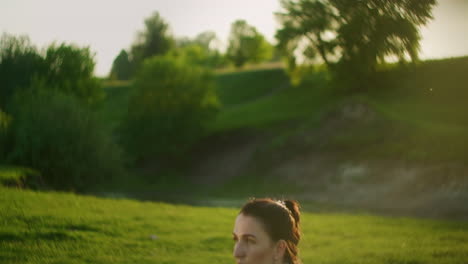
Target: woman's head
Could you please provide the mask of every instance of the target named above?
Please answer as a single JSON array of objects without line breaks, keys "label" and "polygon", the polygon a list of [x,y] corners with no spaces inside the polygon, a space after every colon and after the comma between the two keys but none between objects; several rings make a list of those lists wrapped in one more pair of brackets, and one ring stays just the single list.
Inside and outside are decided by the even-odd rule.
[{"label": "woman's head", "polygon": [[233,234],[235,242],[233,255],[238,263],[248,264],[253,263],[257,264],[288,263],[294,264],[299,263],[297,255],[297,246],[300,239],[300,229],[299,231],[300,215],[298,202],[289,200],[283,201],[277,201],[267,198],[265,199],[253,199],[246,203],[242,208],[236,220]]}]

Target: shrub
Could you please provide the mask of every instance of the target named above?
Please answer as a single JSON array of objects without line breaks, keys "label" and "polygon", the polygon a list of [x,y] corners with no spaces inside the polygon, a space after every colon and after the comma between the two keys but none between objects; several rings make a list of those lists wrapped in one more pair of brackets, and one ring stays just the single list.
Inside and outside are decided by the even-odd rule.
[{"label": "shrub", "polygon": [[163,154],[176,155],[181,153],[203,134],[205,124],[213,118],[219,108],[219,104],[214,88],[213,76],[206,70],[196,66],[186,64],[183,60],[167,56],[163,57],[154,57],[146,61],[135,79],[135,92],[130,99],[127,115],[122,126],[122,139],[129,152],[134,154],[136,159]]},{"label": "shrub", "polygon": [[104,180],[108,180],[122,172],[122,160],[120,150],[110,139],[88,109],[74,97],[56,91],[35,88],[23,91],[15,95],[10,108],[13,118],[9,131],[9,136],[11,147],[7,158],[9,163],[38,170],[41,174],[46,184],[57,189],[74,190],[81,191],[86,187]]}]

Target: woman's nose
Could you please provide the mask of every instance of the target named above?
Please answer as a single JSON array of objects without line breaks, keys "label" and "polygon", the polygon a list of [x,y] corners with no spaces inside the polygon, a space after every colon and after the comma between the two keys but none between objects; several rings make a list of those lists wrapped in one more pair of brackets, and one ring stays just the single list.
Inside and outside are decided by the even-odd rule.
[{"label": "woman's nose", "polygon": [[236,258],[241,258],[245,256],[245,250],[241,243],[237,242],[239,243],[235,243],[233,252],[233,256]]}]

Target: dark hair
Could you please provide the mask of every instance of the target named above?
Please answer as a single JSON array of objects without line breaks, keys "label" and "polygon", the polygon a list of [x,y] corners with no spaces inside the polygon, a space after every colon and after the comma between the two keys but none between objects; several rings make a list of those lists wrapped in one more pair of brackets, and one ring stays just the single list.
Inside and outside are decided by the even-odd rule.
[{"label": "dark hair", "polygon": [[250,216],[257,218],[263,225],[270,238],[274,241],[285,240],[287,245],[285,255],[285,259],[288,263],[295,264],[300,263],[298,256],[298,250],[297,246],[300,240],[300,211],[298,202],[293,200],[277,201],[270,198],[264,198],[262,199],[252,199],[243,206],[239,214]]}]

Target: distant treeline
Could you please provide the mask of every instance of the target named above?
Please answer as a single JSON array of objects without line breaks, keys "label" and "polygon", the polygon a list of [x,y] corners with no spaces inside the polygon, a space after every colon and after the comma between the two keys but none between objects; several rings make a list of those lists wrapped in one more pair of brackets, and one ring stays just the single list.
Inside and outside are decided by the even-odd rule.
[{"label": "distant treeline", "polygon": [[[250,25],[244,20],[238,20],[233,22],[229,38],[227,51],[223,54],[219,51],[219,40],[214,32],[210,31],[203,32],[192,39],[186,37],[180,38],[174,37],[170,32],[170,26],[157,12],[144,20],[145,29],[138,33],[136,38],[129,49],[122,49],[114,61],[112,67],[110,74],[110,79],[127,80],[133,78],[145,59],[160,55],[167,55],[175,57],[182,57],[191,64],[206,67],[213,69],[233,65],[236,67],[241,67],[247,63],[257,63],[273,59],[273,47],[256,28]],[[280,59],[277,55],[274,59]]]}]

